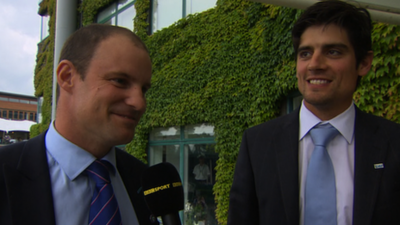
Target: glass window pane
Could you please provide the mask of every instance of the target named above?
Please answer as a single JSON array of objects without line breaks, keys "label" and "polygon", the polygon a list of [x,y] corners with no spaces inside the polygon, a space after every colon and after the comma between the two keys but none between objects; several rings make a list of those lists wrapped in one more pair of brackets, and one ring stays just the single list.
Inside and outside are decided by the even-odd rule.
[{"label": "glass window pane", "polygon": [[126,9],[122,12],[118,14],[117,25],[121,27],[124,27],[128,29],[133,31],[133,20],[136,15],[136,10],[133,4],[132,6]]},{"label": "glass window pane", "polygon": [[0,97],[0,100],[3,101],[8,101],[8,98],[4,97]]},{"label": "glass window pane", "polygon": [[198,138],[213,137],[214,135],[214,126],[210,125],[203,123],[205,124],[189,125],[185,126],[184,130],[185,138]]},{"label": "glass window pane", "polygon": [[29,120],[33,121],[33,113],[30,113],[29,116]]},{"label": "glass window pane", "polygon": [[179,127],[177,126],[173,127],[165,128],[155,128],[150,134],[150,139],[151,141],[158,140],[165,140],[180,139],[180,134]]},{"label": "glass window pane", "polygon": [[[118,9],[120,9],[133,2],[135,0],[118,0]],[[133,5],[132,6],[133,8]]]},{"label": "glass window pane", "polygon": [[2,114],[4,115],[2,116],[3,118],[7,118],[7,111],[5,109]]},{"label": "glass window pane", "polygon": [[198,224],[217,225],[217,221],[215,215],[216,206],[212,189],[215,182],[215,167],[218,156],[215,152],[215,144],[189,144],[185,146],[185,168],[184,187],[185,209],[184,224]]},{"label": "glass window pane", "polygon": [[19,102],[19,99],[9,98],[9,101],[12,102]]},{"label": "glass window pane", "polygon": [[154,165],[163,162],[168,162],[174,165],[178,172],[180,171],[180,149],[179,145],[164,145],[160,146],[151,146],[150,149],[150,165]]},{"label": "glass window pane", "polygon": [[115,25],[116,23],[115,17],[112,17],[112,18],[106,21],[102,22],[102,24]]},{"label": "glass window pane", "polygon": [[18,119],[18,112],[16,111],[14,111],[14,115],[13,119]]},{"label": "glass window pane", "polygon": [[216,0],[186,0],[186,14],[192,14],[201,12],[207,10],[216,6]]},{"label": "glass window pane", "polygon": [[40,40],[42,40],[46,38],[49,34],[49,27],[48,25],[50,17],[47,14],[46,16],[42,16],[41,21],[41,35]]},{"label": "glass window pane", "polygon": [[10,119],[14,118],[12,117],[13,115],[13,111],[9,111],[9,113],[8,118]]},{"label": "glass window pane", "polygon": [[19,112],[19,118],[17,119],[22,120],[23,120],[23,112]]},{"label": "glass window pane", "polygon": [[154,0],[153,3],[153,32],[169,26],[173,24],[175,22],[182,18],[182,0]]},{"label": "glass window pane", "polygon": [[27,100],[20,100],[21,103],[29,104],[29,101]]},{"label": "glass window pane", "polygon": [[98,14],[97,21],[99,23],[103,23],[103,19],[104,20],[109,17],[114,13],[116,12],[116,5],[114,2],[113,4],[103,10]]}]

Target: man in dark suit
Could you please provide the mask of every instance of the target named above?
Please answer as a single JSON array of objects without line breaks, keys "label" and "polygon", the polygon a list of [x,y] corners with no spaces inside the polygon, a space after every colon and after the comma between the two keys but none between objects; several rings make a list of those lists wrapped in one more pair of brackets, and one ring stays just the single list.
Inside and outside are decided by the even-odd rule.
[{"label": "man in dark suit", "polygon": [[[49,224],[89,224],[89,216],[92,212],[91,205],[101,197],[91,199],[98,182],[89,177],[89,166],[97,162],[103,163],[112,186],[111,199],[117,199],[116,210],[110,221],[120,216],[122,224],[153,224],[150,220],[150,212],[145,204],[140,182],[142,171],[147,167],[137,159],[114,146],[128,143],[133,138],[135,128],[146,109],[145,92],[150,88],[151,70],[151,62],[145,45],[135,34],[125,28],[96,24],[79,29],[65,43],[60,56],[60,61],[57,69],[58,99],[56,118],[46,132],[28,141],[4,147],[0,151],[0,225]],[[108,221],[100,221],[96,215],[93,220],[105,225]]]},{"label": "man in dark suit", "polygon": [[[243,137],[236,166],[230,198],[228,225],[258,224],[267,225],[315,225],[319,224],[364,225],[400,224],[400,125],[362,112],[354,105],[352,97],[360,78],[369,72],[373,56],[371,45],[371,22],[369,14],[366,10],[340,1],[330,0],[316,3],[305,11],[295,24],[292,31],[293,43],[296,55],[298,87],[304,98],[301,107],[292,113],[246,130]],[[333,214],[333,223],[327,222],[319,223],[306,221],[305,217],[319,215],[325,206],[317,207],[310,211],[310,198],[326,190],[319,189],[314,192],[306,192],[307,187],[315,188],[307,182],[308,174],[315,174],[315,169],[308,167],[314,152],[314,141],[309,131],[323,126],[333,127],[339,133],[323,147],[328,153],[334,173],[334,205],[332,209],[321,213]]]}]

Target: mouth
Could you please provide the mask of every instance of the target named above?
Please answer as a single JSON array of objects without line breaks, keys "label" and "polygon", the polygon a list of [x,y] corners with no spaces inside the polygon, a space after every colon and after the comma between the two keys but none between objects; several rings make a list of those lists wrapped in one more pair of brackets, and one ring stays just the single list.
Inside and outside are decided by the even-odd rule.
[{"label": "mouth", "polygon": [[135,116],[131,115],[127,115],[115,113],[115,115],[119,117],[129,121],[136,122],[137,120],[137,118]]},{"label": "mouth", "polygon": [[308,83],[317,85],[326,84],[330,83],[331,81],[323,79],[312,79],[308,80]]}]

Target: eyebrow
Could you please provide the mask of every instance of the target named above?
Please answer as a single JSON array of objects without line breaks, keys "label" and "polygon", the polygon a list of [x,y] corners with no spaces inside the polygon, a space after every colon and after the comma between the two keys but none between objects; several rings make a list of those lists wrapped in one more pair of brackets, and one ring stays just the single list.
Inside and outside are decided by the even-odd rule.
[{"label": "eyebrow", "polygon": [[[333,43],[331,44],[326,44],[322,46],[322,50],[323,49],[338,48],[348,50],[349,48],[348,46],[342,43]],[[309,46],[303,46],[298,48],[297,52],[302,52],[300,51],[306,50],[313,49],[313,47]]]}]

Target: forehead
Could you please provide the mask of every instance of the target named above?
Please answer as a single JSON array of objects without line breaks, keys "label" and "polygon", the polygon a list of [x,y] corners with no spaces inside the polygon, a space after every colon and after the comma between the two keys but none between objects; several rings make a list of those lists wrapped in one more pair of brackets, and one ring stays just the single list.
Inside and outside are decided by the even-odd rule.
[{"label": "forehead", "polygon": [[130,62],[139,60],[139,61],[143,58],[149,59],[149,55],[147,51],[142,47],[136,43],[132,38],[126,35],[122,34],[117,34],[109,37],[99,43],[92,57],[92,61],[112,61],[117,64],[123,63],[127,61],[131,61]]},{"label": "forehead", "polygon": [[108,37],[105,39],[99,42],[95,52],[103,51],[106,50],[106,52],[110,48],[112,48],[116,50],[121,50],[126,47],[130,48],[134,48],[143,49],[139,47],[139,46],[132,38],[125,34],[121,34],[117,33],[118,34],[113,34]]},{"label": "forehead", "polygon": [[[100,76],[103,74],[124,74],[134,78],[134,77],[148,83],[151,75],[151,61],[148,52],[144,49],[138,46],[128,37],[124,35],[114,35],[100,42],[88,66],[88,70],[97,74],[93,76]],[[146,76],[140,75],[142,74],[146,74]]]},{"label": "forehead", "polygon": [[326,25],[321,25],[311,26],[306,29],[303,33],[300,38],[300,43],[299,47],[308,46],[320,46],[334,44],[339,44],[348,46],[350,48],[352,47],[346,30],[334,24],[328,24]]}]

